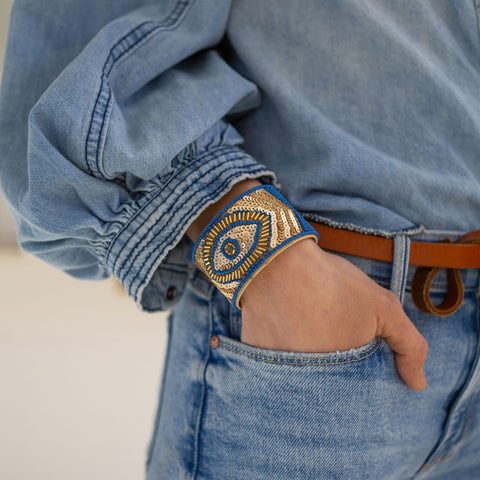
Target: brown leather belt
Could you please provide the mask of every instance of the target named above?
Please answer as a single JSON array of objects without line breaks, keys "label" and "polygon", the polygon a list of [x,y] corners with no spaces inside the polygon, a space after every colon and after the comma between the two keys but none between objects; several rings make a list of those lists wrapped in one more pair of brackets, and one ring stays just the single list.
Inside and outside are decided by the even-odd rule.
[{"label": "brown leather belt", "polygon": [[[466,268],[480,268],[480,229],[468,233],[457,239],[455,243],[448,237],[437,243],[410,241],[410,251],[409,264],[417,266],[412,282],[412,296],[415,304],[421,311],[442,316],[450,315],[459,309],[463,301],[464,288],[459,269]],[[319,246],[324,249],[366,258],[388,262],[393,262],[394,246],[393,239],[336,228],[313,222],[309,222],[319,235]],[[430,298],[430,287],[434,278],[441,268],[448,268],[448,287],[446,296],[440,305],[434,306]]]}]

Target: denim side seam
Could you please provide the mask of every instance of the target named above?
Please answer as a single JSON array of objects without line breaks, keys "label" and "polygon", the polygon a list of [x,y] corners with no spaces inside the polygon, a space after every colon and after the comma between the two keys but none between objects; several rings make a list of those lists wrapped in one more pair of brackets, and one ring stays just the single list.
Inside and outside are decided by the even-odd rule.
[{"label": "denim side seam", "polygon": [[[200,403],[198,407],[198,411],[194,434],[194,443],[192,465],[192,474],[191,479],[195,480],[198,473],[200,450],[200,438],[204,413],[207,390],[206,372],[211,356],[211,349],[209,345],[207,345],[202,371],[201,380],[201,386],[202,390],[201,394]],[[213,314],[214,302],[210,301],[208,303],[208,319],[209,337],[213,331]],[[213,284],[209,288],[210,293],[215,288]]]},{"label": "denim side seam", "polygon": [[154,420],[153,429],[150,442],[147,449],[147,455],[145,463],[145,473],[147,473],[149,469],[157,441],[159,427],[162,407],[166,381],[166,374],[168,367],[168,363],[170,356],[173,321],[173,311],[171,311],[168,316],[167,320],[168,324],[167,345],[164,360],[163,372],[159,389],[159,395],[157,412]]}]

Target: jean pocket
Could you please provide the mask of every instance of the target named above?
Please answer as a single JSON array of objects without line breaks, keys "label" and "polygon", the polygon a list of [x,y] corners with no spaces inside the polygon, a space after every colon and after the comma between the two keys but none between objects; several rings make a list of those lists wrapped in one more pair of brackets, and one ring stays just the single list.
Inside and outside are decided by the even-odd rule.
[{"label": "jean pocket", "polygon": [[[373,466],[379,459],[377,455],[386,455],[378,442],[370,443],[375,422],[376,401],[384,401],[383,395],[379,395],[385,376],[384,339],[377,337],[364,346],[346,351],[315,353],[277,351],[250,346],[223,334],[217,334],[212,339],[205,377],[206,387],[200,433],[199,458],[199,478],[217,479],[274,478],[279,480],[297,478],[367,478],[364,461],[367,457]],[[336,477],[345,473],[345,464],[353,476]],[[379,440],[383,433],[373,435]],[[350,459],[359,459],[361,465]]]},{"label": "jean pocket", "polygon": [[222,334],[218,334],[212,343],[214,347],[225,351],[234,356],[240,356],[252,361],[264,362],[268,364],[302,366],[329,366],[346,364],[361,361],[376,353],[382,344],[382,338],[376,337],[366,344],[360,347],[347,350],[339,350],[330,352],[318,353],[295,352],[266,349],[249,345],[235,339]]}]

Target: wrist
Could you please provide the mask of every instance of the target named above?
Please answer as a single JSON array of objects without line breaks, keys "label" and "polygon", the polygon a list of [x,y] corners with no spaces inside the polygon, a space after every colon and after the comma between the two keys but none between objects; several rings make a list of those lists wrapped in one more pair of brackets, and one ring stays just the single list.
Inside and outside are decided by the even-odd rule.
[{"label": "wrist", "polygon": [[302,240],[313,238],[318,242],[318,234],[282,195],[273,186],[260,184],[241,193],[228,202],[208,224],[196,240],[192,254],[192,260],[212,281],[237,309],[241,309],[240,301],[244,291],[255,276],[285,249],[290,248]]},{"label": "wrist", "polygon": [[195,242],[208,224],[229,202],[242,193],[256,186],[261,185],[261,182],[256,179],[246,179],[235,184],[229,192],[216,202],[205,209],[189,227],[186,233],[189,238],[194,242]]},{"label": "wrist", "polygon": [[[313,238],[309,238],[304,241],[298,242],[290,247],[281,251],[278,256],[274,258],[255,276],[243,292],[242,299],[242,310],[249,310],[260,302],[264,303],[266,299],[273,299],[272,292],[273,291],[285,298],[291,297],[290,284],[285,280],[290,279],[296,279],[301,265],[308,265],[314,268],[317,272],[322,270],[322,257],[325,253]],[[306,278],[304,283],[308,284],[310,279]],[[292,301],[297,300],[293,297]]]}]

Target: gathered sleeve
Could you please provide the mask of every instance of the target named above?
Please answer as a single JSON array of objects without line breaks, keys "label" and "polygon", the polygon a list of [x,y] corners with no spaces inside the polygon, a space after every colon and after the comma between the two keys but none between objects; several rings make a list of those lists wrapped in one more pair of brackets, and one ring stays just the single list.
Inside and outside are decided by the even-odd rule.
[{"label": "gathered sleeve", "polygon": [[113,274],[141,309],[164,309],[164,303],[147,301],[155,294],[149,284],[161,265],[183,238],[188,227],[206,207],[219,199],[236,183],[247,178],[259,178],[262,182],[276,184],[275,174],[240,148],[243,138],[227,120],[233,115],[239,115],[259,106],[260,98],[257,86],[236,72],[215,48],[224,37],[230,6],[229,0],[191,0],[157,1],[151,6],[139,1],[87,0],[78,3],[73,0],[17,0],[12,13],[0,100],[0,181],[3,194],[16,222],[19,243],[22,248],[68,274],[81,279],[104,279]]}]

